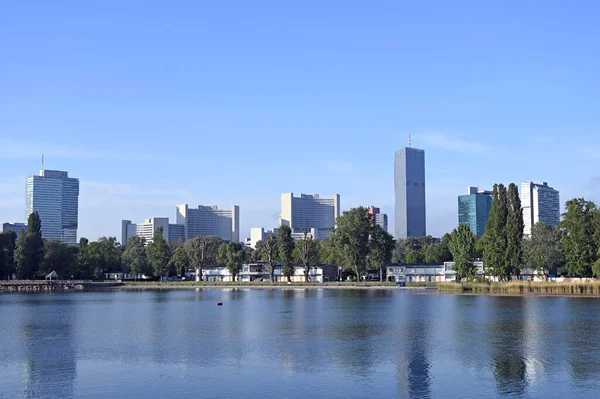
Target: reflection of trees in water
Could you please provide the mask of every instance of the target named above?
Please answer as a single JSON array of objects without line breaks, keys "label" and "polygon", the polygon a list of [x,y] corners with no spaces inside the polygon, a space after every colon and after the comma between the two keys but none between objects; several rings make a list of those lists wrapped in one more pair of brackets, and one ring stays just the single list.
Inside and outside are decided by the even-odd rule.
[{"label": "reflection of trees in water", "polygon": [[430,345],[430,323],[435,321],[435,313],[431,306],[433,299],[418,295],[406,295],[403,310],[399,317],[400,329],[398,342],[391,343],[397,346],[397,355],[396,366],[398,395],[402,398],[431,398],[431,392],[430,364],[428,358],[428,353]]},{"label": "reflection of trees in water", "polygon": [[492,348],[492,360],[498,393],[502,395],[518,395],[523,394],[527,386],[526,374],[527,370],[524,355],[525,326],[524,321],[526,303],[522,297],[511,298],[507,297],[491,298],[490,306],[494,314],[493,321],[490,325],[488,333]]},{"label": "reflection of trees in water", "polygon": [[600,311],[597,306],[598,299],[594,298],[590,299],[577,298],[570,301],[570,319],[568,323],[568,327],[567,342],[569,347],[568,354],[568,358],[571,376],[578,383],[597,380],[600,367],[600,356],[598,349],[600,346],[600,338],[597,332],[600,330]]},{"label": "reflection of trees in water", "polygon": [[74,394],[74,383],[77,373],[75,338],[73,331],[74,314],[72,312],[72,303],[63,303],[73,301],[65,296],[61,298],[60,304],[52,304],[44,306],[33,306],[24,308],[28,316],[23,320],[22,333],[22,343],[26,360],[23,365],[23,374],[25,391],[24,396],[28,398],[72,398]]}]

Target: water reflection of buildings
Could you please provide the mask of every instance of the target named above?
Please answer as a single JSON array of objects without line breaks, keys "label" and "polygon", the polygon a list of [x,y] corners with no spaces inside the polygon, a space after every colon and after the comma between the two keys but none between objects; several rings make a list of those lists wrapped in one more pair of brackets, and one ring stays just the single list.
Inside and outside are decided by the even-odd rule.
[{"label": "water reflection of buildings", "polygon": [[21,346],[23,361],[22,365],[24,397],[33,398],[74,398],[74,384],[77,374],[77,369],[75,339],[73,332],[73,313],[69,312],[68,306],[61,302],[60,306],[44,306],[43,309],[34,305],[24,313],[24,317],[20,320],[22,332]]},{"label": "water reflection of buildings", "polygon": [[402,314],[407,315],[400,323],[399,340],[393,344],[398,346],[396,363],[397,385],[398,397],[403,398],[431,398],[431,389],[430,364],[428,358],[428,353],[430,349],[430,323],[433,322],[431,304],[433,298],[427,298],[416,295],[407,295],[405,299]]}]

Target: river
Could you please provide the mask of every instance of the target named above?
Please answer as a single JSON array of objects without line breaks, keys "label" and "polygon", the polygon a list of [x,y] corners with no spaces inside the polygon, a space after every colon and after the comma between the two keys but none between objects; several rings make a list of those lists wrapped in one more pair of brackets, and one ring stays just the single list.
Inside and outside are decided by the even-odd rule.
[{"label": "river", "polygon": [[188,290],[122,291],[0,295],[0,397],[5,398],[316,398],[422,398],[559,397],[600,398],[600,298],[466,296],[425,294],[402,290],[311,290],[192,289]]}]

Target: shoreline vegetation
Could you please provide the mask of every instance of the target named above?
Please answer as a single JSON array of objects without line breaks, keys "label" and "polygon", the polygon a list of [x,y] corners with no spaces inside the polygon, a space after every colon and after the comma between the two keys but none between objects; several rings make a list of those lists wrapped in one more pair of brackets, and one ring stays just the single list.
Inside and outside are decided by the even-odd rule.
[{"label": "shoreline vegetation", "polygon": [[554,295],[564,296],[583,295],[600,295],[600,281],[580,281],[558,282],[539,282],[513,281],[511,282],[501,282],[485,283],[467,282],[463,283],[449,282],[439,283],[437,288],[440,293],[455,293],[481,295],[493,294],[516,295],[527,295],[531,294]]}]

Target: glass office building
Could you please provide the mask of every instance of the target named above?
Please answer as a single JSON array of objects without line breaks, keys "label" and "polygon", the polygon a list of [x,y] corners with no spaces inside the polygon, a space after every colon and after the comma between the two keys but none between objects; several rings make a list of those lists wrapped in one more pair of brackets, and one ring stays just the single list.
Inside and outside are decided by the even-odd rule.
[{"label": "glass office building", "polygon": [[425,155],[424,150],[409,147],[405,147],[395,153],[394,172],[395,206],[395,238],[404,239],[408,237],[417,237],[426,236],[426,206],[425,183]]},{"label": "glass office building", "polygon": [[467,195],[462,195],[458,197],[458,210],[459,224],[466,224],[476,236],[481,237],[485,234],[485,227],[487,223],[492,204],[492,191],[480,190],[476,187],[469,187]]},{"label": "glass office building", "polygon": [[53,170],[40,170],[40,176],[29,176],[26,180],[26,198],[25,215],[26,221],[31,213],[37,212],[40,218],[42,238],[59,240],[69,244],[77,244],[78,212],[79,180],[68,176],[68,172]]}]

